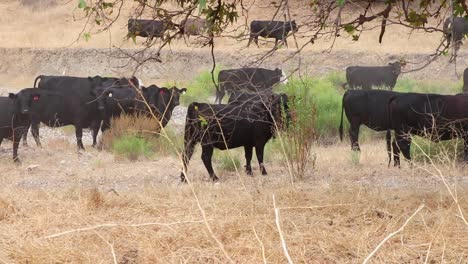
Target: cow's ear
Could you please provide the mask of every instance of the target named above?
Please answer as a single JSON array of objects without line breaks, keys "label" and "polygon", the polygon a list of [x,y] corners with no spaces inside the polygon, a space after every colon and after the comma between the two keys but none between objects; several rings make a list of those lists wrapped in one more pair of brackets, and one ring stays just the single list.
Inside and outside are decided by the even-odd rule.
[{"label": "cow's ear", "polygon": [[17,95],[13,93],[9,93],[8,97],[11,99],[13,99],[17,98]]},{"label": "cow's ear", "polygon": [[141,91],[143,92],[147,92],[148,88],[147,88],[143,86],[141,86]]},{"label": "cow's ear", "polygon": [[179,93],[181,94],[185,94],[187,90],[187,88],[181,88],[183,89],[179,89]]}]

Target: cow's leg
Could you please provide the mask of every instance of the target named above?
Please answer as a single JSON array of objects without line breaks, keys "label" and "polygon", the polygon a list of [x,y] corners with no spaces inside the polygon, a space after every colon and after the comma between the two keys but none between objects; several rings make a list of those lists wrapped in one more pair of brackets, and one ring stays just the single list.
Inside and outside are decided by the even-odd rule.
[{"label": "cow's leg", "polygon": [[22,136],[23,130],[21,129],[16,128],[13,132],[13,161],[17,163],[20,162],[20,161],[18,157],[18,149],[20,141]]},{"label": "cow's leg", "polygon": [[91,146],[96,147],[97,143],[97,138],[100,126],[99,127],[100,123],[98,122],[93,122],[90,127],[91,127],[93,140],[93,145]]},{"label": "cow's leg", "polygon": [[394,167],[400,167],[400,149],[396,142],[396,138],[395,138],[392,143],[393,155],[394,163]]},{"label": "cow's leg", "polygon": [[40,141],[39,128],[39,122],[35,121],[32,121],[31,124],[31,132],[35,141],[37,146],[40,147],[42,147],[42,145]]},{"label": "cow's leg", "polygon": [[259,48],[258,39],[258,35],[256,35],[254,39],[255,42],[257,46],[257,48]]},{"label": "cow's leg", "polygon": [[277,47],[278,39],[279,38],[275,38],[275,46],[273,47]]},{"label": "cow's leg", "polygon": [[201,157],[204,164],[207,170],[212,181],[216,181],[219,179],[215,174],[212,165],[212,158],[213,152],[214,150],[212,146],[208,145],[202,147],[202,153]]},{"label": "cow's leg", "polygon": [[82,140],[83,130],[82,132],[83,128],[81,125],[82,124],[75,124],[75,132],[77,141],[77,145],[79,150],[85,150]]},{"label": "cow's leg", "polygon": [[23,140],[23,146],[26,146],[24,147],[28,146],[27,140],[27,136],[29,129],[31,125],[32,124],[28,124],[23,132],[22,138]]},{"label": "cow's leg", "polygon": [[249,47],[251,43],[251,42],[254,37],[251,33],[250,35],[247,47]]},{"label": "cow's leg", "polygon": [[393,143],[394,149],[394,165],[400,167],[400,152],[403,154],[404,158],[408,160],[411,164],[410,147],[411,143],[411,139],[410,135],[398,133],[396,131],[395,135],[395,139],[396,143],[395,142]]},{"label": "cow's leg", "polygon": [[252,175],[251,161],[253,153],[253,147],[251,146],[246,146],[248,145],[244,146],[245,153],[246,165],[246,167],[245,165],[247,175]]},{"label": "cow's leg", "polygon": [[286,37],[284,37],[283,39],[284,45],[285,43],[286,48],[288,48],[288,45]]},{"label": "cow's leg", "polygon": [[351,141],[351,149],[354,151],[360,151],[360,147],[358,141],[360,124],[352,121],[349,129],[349,133]]},{"label": "cow's leg", "polygon": [[256,152],[257,159],[259,163],[259,167],[262,174],[263,175],[267,175],[267,172],[264,165],[263,161],[264,149],[265,144],[263,141],[262,143],[256,144],[255,148]]}]

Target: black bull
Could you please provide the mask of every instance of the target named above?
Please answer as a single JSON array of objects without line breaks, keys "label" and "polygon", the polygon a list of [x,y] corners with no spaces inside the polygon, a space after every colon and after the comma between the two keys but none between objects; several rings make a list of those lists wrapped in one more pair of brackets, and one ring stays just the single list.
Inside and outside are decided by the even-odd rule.
[{"label": "black bull", "polygon": [[202,160],[209,174],[211,180],[215,181],[219,179],[214,172],[211,161],[214,148],[222,150],[235,148],[243,146],[245,151],[246,165],[246,171],[248,175],[252,175],[251,162],[254,146],[262,175],[267,174],[263,161],[264,148],[266,144],[273,136],[276,128],[282,128],[282,109],[286,111],[286,116],[290,116],[288,114],[286,95],[282,94],[280,95],[272,95],[272,99],[266,103],[260,101],[244,103],[234,103],[226,105],[221,104],[191,103],[188,108],[185,126],[183,159],[184,169],[181,175],[182,182],[186,181],[185,175],[189,161],[194,151],[195,146],[200,142],[202,147]]},{"label": "black bull", "polygon": [[[406,159],[410,161],[411,135],[416,135],[427,138],[435,142],[457,138],[462,138],[464,141],[464,160],[468,162],[468,96],[460,94],[455,95],[422,94],[412,93],[396,95],[390,99],[388,103],[388,118],[391,126],[395,131],[395,139],[392,145],[394,154],[394,166],[400,166],[400,150]],[[391,139],[387,139],[388,145]]]},{"label": "black bull", "polygon": [[[343,138],[343,113],[344,111],[350,124],[349,133],[351,141],[351,146],[352,150],[360,151],[359,142],[358,144],[360,126],[364,125],[376,131],[387,131],[387,140],[389,140],[391,136],[390,130],[391,126],[387,117],[387,104],[390,98],[400,94],[401,93],[383,90],[347,90],[343,96],[341,118],[339,132],[341,141]],[[389,152],[389,157],[390,159],[391,144],[387,142],[387,149]]]}]

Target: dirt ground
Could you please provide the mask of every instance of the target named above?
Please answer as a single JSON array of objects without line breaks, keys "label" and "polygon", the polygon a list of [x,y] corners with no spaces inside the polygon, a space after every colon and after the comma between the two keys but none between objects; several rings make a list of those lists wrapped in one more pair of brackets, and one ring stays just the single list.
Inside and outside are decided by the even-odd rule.
[{"label": "dirt ground", "polygon": [[[268,153],[266,164],[269,176],[261,176],[256,165],[253,178],[244,173],[242,152],[232,151],[241,161],[239,172],[223,170],[219,162],[215,163],[215,169],[221,181],[211,184],[197,150],[189,166],[190,185],[179,183],[181,164],[177,155],[160,154],[133,162],[90,147],[91,139],[89,132],[84,135],[86,150],[78,153],[73,132],[68,129],[42,129],[43,149],[34,146],[30,137],[30,147],[20,147],[21,164],[11,162],[11,142],[4,142],[0,147],[0,263],[286,263],[289,256],[294,263],[361,263],[369,258],[371,263],[468,263],[468,175],[466,165],[453,161],[417,162],[412,168],[405,162],[401,169],[388,167],[384,141],[368,140],[362,144],[360,158],[352,154],[348,142],[314,146],[312,152],[317,158],[301,180],[291,175],[282,153]],[[109,50],[109,46],[117,46],[135,52],[141,46],[123,39],[128,11],[109,34],[95,35],[87,42],[81,39],[71,46],[82,28],[81,21],[73,19],[79,15],[75,1],[62,1],[45,9],[31,9],[14,0],[0,1],[0,95],[31,86],[37,74],[78,75],[128,75],[132,73],[132,65],[121,68],[126,62],[115,49]],[[264,62],[267,68],[282,67],[291,73],[300,66],[301,73],[316,75],[342,70],[350,64],[378,65],[402,57],[415,61],[422,59],[436,47],[441,36],[388,28],[385,38],[390,41],[378,44],[378,31],[373,31],[357,43],[340,38],[331,54],[323,52],[330,44],[324,39],[290,60],[295,48],[283,49]],[[164,63],[150,63],[136,73],[146,83],[188,80],[211,67],[209,51],[193,45],[188,47],[181,41],[162,53]],[[271,48],[271,44],[245,49],[246,41],[239,43],[227,38],[216,39],[219,64],[225,67],[236,67],[248,64]],[[466,44],[456,67],[443,57],[422,71],[407,74],[408,78],[431,80],[459,80],[459,73],[468,65]],[[180,107],[169,126],[181,135],[185,109]],[[265,7],[265,1],[257,1],[253,7],[254,13],[267,19],[273,11]],[[298,11],[292,13],[298,21],[305,21],[306,15]],[[300,10],[305,1],[293,1],[294,10]]]}]

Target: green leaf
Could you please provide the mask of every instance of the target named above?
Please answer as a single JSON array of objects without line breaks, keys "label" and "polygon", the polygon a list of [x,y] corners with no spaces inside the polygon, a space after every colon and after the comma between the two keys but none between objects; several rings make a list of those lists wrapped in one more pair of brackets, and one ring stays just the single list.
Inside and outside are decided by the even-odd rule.
[{"label": "green leaf", "polygon": [[202,10],[206,9],[206,0],[199,0],[199,12],[204,11]]},{"label": "green leaf", "polygon": [[336,0],[336,1],[339,6],[343,6],[345,2],[345,0]]},{"label": "green leaf", "polygon": [[345,31],[349,34],[353,34],[355,30],[355,27],[354,26],[350,24],[346,24],[344,27]]},{"label": "green leaf", "polygon": [[136,44],[136,36],[134,33],[131,37],[134,44]]},{"label": "green leaf", "polygon": [[358,41],[359,39],[359,35],[352,35],[352,40],[354,41]]},{"label": "green leaf", "polygon": [[206,119],[201,115],[198,115],[198,117],[201,122],[202,127],[204,127],[208,125],[208,123]]},{"label": "green leaf", "polygon": [[78,7],[81,9],[85,9],[83,8],[87,7],[87,4],[85,0],[79,0]]},{"label": "green leaf", "polygon": [[89,40],[91,37],[90,33],[87,32],[83,34],[83,39],[84,37],[85,41],[89,41]]}]

